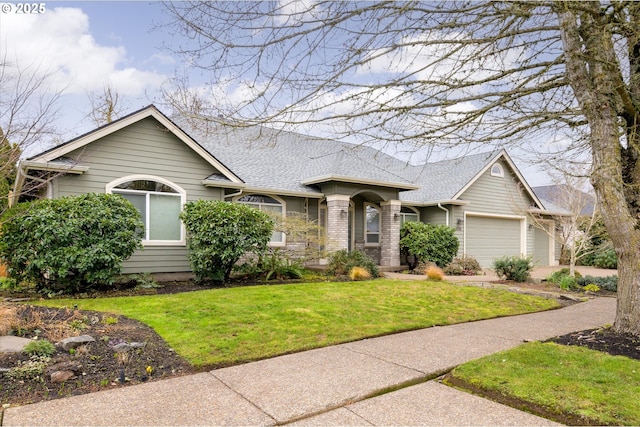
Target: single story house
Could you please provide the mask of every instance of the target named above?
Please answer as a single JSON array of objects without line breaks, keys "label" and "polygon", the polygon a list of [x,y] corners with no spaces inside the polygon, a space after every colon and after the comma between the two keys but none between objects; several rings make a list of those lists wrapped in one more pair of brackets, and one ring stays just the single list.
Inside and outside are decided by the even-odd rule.
[{"label": "single story house", "polygon": [[[545,215],[545,207],[529,186],[505,150],[466,156],[458,159],[414,166],[372,148],[257,126],[243,128],[221,120],[199,120],[182,117],[169,118],[154,106],[149,106],[20,162],[13,202],[27,189],[39,186],[46,188],[41,194],[54,198],[93,192],[117,193],[127,198],[139,209],[146,224],[144,249],[135,253],[123,266],[123,273],[145,272],[156,273],[189,271],[185,230],[178,216],[184,203],[197,199],[220,200],[247,204],[282,215],[301,214],[325,227],[328,249],[363,249],[383,267],[391,269],[400,266],[399,231],[403,221],[419,221],[452,226],[460,242],[460,253],[475,257],[484,266],[490,266],[494,258],[506,255],[532,255],[537,265],[554,265],[557,259],[554,242],[549,233],[534,226],[528,219],[531,212]],[[274,233],[270,245],[292,248],[302,243],[289,241],[284,233]],[[547,231],[554,231],[553,219],[549,216]]]}]

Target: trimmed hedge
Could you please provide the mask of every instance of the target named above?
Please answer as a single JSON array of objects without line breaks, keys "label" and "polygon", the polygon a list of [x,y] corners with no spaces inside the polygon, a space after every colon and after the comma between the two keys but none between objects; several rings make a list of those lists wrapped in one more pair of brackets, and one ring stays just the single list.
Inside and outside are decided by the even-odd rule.
[{"label": "trimmed hedge", "polygon": [[186,203],[180,216],[186,227],[189,257],[193,272],[199,280],[210,280],[216,282],[228,281],[233,267],[242,256],[249,252],[260,255],[266,250],[274,229],[274,222],[268,214],[245,204],[220,201],[211,201],[200,200]]},{"label": "trimmed hedge", "polygon": [[[400,245],[401,249],[407,257],[409,264],[410,269],[413,270],[421,262],[432,262],[442,268],[451,262],[458,251],[459,245],[459,241],[455,235],[455,229],[442,225],[436,225],[418,222],[407,222],[402,225],[400,233]],[[415,259],[413,263],[408,260],[412,255]]]}]

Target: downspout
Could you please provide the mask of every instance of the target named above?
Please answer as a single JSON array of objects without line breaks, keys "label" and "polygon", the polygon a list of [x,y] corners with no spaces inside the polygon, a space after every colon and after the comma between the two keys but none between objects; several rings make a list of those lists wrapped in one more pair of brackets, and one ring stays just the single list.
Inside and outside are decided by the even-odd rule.
[{"label": "downspout", "polygon": [[243,191],[241,188],[238,192],[229,194],[228,195],[224,195],[223,198],[227,199],[225,198],[240,196],[243,192]]},{"label": "downspout", "polygon": [[443,207],[439,201],[437,207],[442,210],[446,212],[446,226],[448,227],[450,223],[450,213],[448,209]]}]

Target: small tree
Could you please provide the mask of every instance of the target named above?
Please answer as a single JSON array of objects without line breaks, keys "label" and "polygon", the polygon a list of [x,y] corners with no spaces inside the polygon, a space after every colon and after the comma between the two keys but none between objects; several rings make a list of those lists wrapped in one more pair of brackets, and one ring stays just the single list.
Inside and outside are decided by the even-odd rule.
[{"label": "small tree", "polygon": [[407,259],[414,258],[413,262],[409,262],[409,266],[412,271],[421,262],[434,262],[438,267],[443,267],[450,263],[458,251],[459,245],[459,241],[454,234],[455,230],[453,228],[442,225],[436,225],[417,222],[407,222],[402,225],[400,233],[400,246]]},{"label": "small tree", "polygon": [[273,231],[273,220],[265,213],[248,205],[217,201],[208,201],[200,200],[187,203],[180,216],[186,227],[188,236],[189,257],[194,274],[201,280],[210,280],[221,282],[228,280],[234,265],[245,253],[250,252],[259,254],[265,251]]},{"label": "small tree", "polygon": [[141,247],[143,224],[137,210],[130,202],[118,195],[100,194],[86,194],[80,196],[38,201],[17,206],[5,214],[0,239],[0,256],[7,265],[9,276],[19,280],[32,280],[40,292],[48,290],[76,293],[112,284],[115,275],[119,273],[123,261],[131,256],[135,250]]}]

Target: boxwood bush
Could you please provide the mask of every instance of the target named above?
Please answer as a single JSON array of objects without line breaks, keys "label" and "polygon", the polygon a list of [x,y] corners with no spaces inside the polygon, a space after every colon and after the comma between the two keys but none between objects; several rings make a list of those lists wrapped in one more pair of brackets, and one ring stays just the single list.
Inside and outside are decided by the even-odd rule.
[{"label": "boxwood bush", "polygon": [[221,201],[211,201],[200,200],[186,203],[180,216],[186,227],[190,262],[194,273],[200,281],[228,282],[232,270],[237,261],[244,255],[249,252],[260,255],[266,250],[274,229],[274,222],[268,214],[248,205]]},{"label": "boxwood bush", "polygon": [[122,262],[131,256],[135,250],[141,247],[144,225],[136,208],[128,201],[119,195],[101,194],[87,194],[79,196],[37,201],[20,205],[3,215],[0,239],[0,256],[6,264],[9,276],[19,281],[34,281],[38,292],[77,293],[112,285],[115,277],[120,272]]}]

